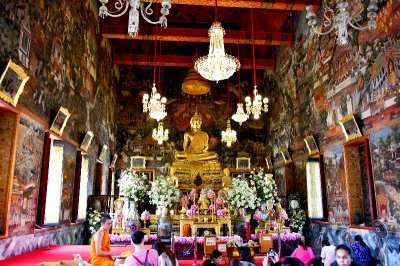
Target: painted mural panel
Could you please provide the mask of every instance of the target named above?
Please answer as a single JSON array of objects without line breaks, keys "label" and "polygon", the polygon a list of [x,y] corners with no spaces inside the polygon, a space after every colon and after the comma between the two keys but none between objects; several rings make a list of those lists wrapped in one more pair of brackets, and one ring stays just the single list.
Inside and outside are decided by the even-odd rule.
[{"label": "painted mural panel", "polygon": [[63,170],[63,179],[62,184],[63,184],[61,200],[61,204],[60,221],[63,222],[69,222],[72,218],[71,216],[74,186],[75,177],[76,159],[77,154],[76,147],[71,144],[67,142],[64,142],[64,147]]},{"label": "painted mural panel", "polygon": [[43,150],[44,140],[45,134],[43,126],[31,119],[25,116],[21,116],[18,131],[18,139],[16,149],[16,158],[12,190],[10,214],[9,225],[9,236],[14,236],[33,233],[36,219],[36,212],[38,197],[38,192],[40,180]]},{"label": "painted mural panel", "polygon": [[276,168],[275,173],[275,180],[277,185],[278,195],[279,196],[287,196],[286,191],[286,183],[285,178],[284,167],[278,167],[280,168]]},{"label": "painted mural panel", "polygon": [[301,197],[302,206],[303,208],[308,205],[307,204],[307,188],[306,167],[306,159],[300,159],[294,161],[295,172],[295,176],[294,183],[295,187],[293,188],[295,191],[300,193]]},{"label": "painted mural panel", "polygon": [[0,235],[4,235],[6,232],[8,204],[9,190],[9,186],[12,181],[10,174],[10,165],[12,161],[12,146],[14,138],[15,119],[16,115],[14,114],[0,114],[0,159],[1,157],[0,164]]},{"label": "painted mural panel", "polygon": [[326,187],[328,210],[328,219],[331,224],[340,225],[344,225],[349,223],[348,205],[347,201],[346,182],[344,163],[343,150],[343,146],[336,146],[329,149],[324,152],[324,167],[325,173]]},{"label": "painted mural panel", "polygon": [[383,219],[391,226],[399,226],[400,222],[400,183],[399,185],[400,177],[400,124],[380,130],[371,134],[370,142],[375,183],[376,199],[377,204],[378,218]]}]

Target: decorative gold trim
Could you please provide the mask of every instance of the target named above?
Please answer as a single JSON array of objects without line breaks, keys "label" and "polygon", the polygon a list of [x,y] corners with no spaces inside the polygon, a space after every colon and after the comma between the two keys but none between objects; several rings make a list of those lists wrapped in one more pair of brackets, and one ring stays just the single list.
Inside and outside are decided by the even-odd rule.
[{"label": "decorative gold trim", "polygon": [[[16,107],[18,100],[24,89],[25,85],[29,79],[29,76],[27,75],[22,67],[16,64],[10,59],[0,79],[0,98],[7,102]],[[13,88],[12,86],[14,82],[15,78],[22,83],[18,84],[18,88]],[[11,94],[8,92],[6,90],[5,84],[2,82],[7,80],[7,88],[11,88],[12,92]],[[15,73],[18,76],[18,77],[15,77]],[[5,78],[7,74],[7,79]]]},{"label": "decorative gold trim", "polygon": [[[236,168],[237,170],[241,169],[244,170],[251,169],[251,165],[250,158],[244,157],[240,157],[236,158]],[[245,165],[242,164],[244,163]]]},{"label": "decorative gold trim", "polygon": [[280,152],[284,160],[285,164],[291,163],[292,161],[292,159],[288,150],[289,149],[284,148],[283,150],[282,148]]},{"label": "decorative gold trim", "polygon": [[349,141],[357,138],[362,137],[361,131],[360,130],[354,117],[354,115],[350,114],[352,115],[348,115],[341,119],[339,122],[342,128],[342,130],[346,138],[346,141]]}]

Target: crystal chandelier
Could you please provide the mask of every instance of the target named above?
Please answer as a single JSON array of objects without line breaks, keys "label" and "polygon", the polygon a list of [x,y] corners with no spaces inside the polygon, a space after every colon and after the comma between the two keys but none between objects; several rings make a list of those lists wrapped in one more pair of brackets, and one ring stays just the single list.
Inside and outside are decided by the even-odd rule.
[{"label": "crystal chandelier", "polygon": [[229,117],[227,121],[227,126],[226,130],[221,132],[222,136],[221,140],[222,142],[226,142],[227,146],[230,147],[232,143],[237,141],[237,135],[236,131],[231,129],[230,121]]},{"label": "crystal chandelier", "polygon": [[[350,14],[348,10],[349,5],[347,1],[342,1],[336,5],[336,14],[333,9],[329,7],[325,7],[323,23],[324,28],[328,28],[328,30],[324,32],[318,31],[316,27],[317,22],[316,19],[316,15],[313,11],[312,4],[306,7],[307,12],[306,17],[308,21],[308,24],[311,28],[311,36],[315,33],[319,35],[326,35],[330,33],[335,29],[337,36],[337,43],[340,45],[344,45],[348,43],[348,36],[347,25],[349,25],[353,28],[357,30],[362,30],[367,29],[371,30],[376,29],[377,25],[375,20],[376,16],[376,12],[378,9],[377,0],[370,0],[369,4],[367,8],[367,16],[369,20],[367,25],[363,27],[358,23],[362,20],[361,15],[356,16],[352,21],[350,18]],[[331,18],[333,14],[333,20]]]},{"label": "crystal chandelier", "polygon": [[262,98],[262,96],[258,94],[258,92],[256,82],[256,76],[255,57],[254,36],[254,26],[253,13],[253,9],[251,9],[252,31],[252,46],[253,68],[253,77],[254,81],[253,100],[252,100],[250,96],[245,97],[246,107],[246,111],[249,116],[253,114],[254,119],[259,119],[260,115],[261,115],[261,111],[267,112],[268,110],[268,102],[269,102],[268,98]]},{"label": "crystal chandelier", "polygon": [[154,128],[152,134],[152,138],[155,140],[157,140],[158,144],[162,144],[164,140],[165,141],[168,140],[168,136],[169,132],[168,129],[164,129],[163,127],[163,123],[161,122],[158,123],[158,129]]},{"label": "crystal chandelier", "polygon": [[[239,103],[237,103],[237,109],[236,113],[232,115],[232,119],[236,122],[238,122],[240,126],[241,126],[243,122],[247,121],[249,117],[244,111],[243,107],[243,103],[241,103],[241,88],[240,75],[240,71],[238,71],[238,89]],[[240,58],[239,53],[240,49],[239,48],[239,43],[237,43],[238,56],[238,60]]]},{"label": "crystal chandelier", "polygon": [[103,19],[108,16],[113,17],[119,17],[123,15],[127,12],[128,8],[131,7],[129,12],[128,31],[129,36],[137,36],[139,27],[139,9],[144,20],[152,24],[161,24],[162,27],[167,28],[167,20],[166,16],[169,14],[169,10],[171,7],[171,0],[163,0],[161,4],[162,7],[160,11],[162,15],[159,17],[158,21],[153,22],[146,16],[150,16],[153,14],[153,10],[150,6],[153,4],[153,0],[148,0],[149,4],[145,7],[144,6],[143,0],[116,0],[114,5],[115,9],[113,12],[109,10],[106,5],[110,0],[99,0],[102,5],[100,6],[99,11],[99,16]]},{"label": "crystal chandelier", "polygon": [[150,117],[159,121],[163,119],[167,116],[167,113],[165,109],[166,101],[167,101],[165,97],[161,97],[161,95],[157,92],[156,85],[157,84],[153,83],[150,99],[148,94],[144,94],[142,102],[143,102],[143,109],[144,113],[149,112]]},{"label": "crystal chandelier", "polygon": [[[163,97],[161,99],[161,95],[157,90],[155,80],[156,82],[156,58],[157,52],[156,54],[157,48],[157,28],[156,30],[156,34],[154,40],[154,59],[153,86],[151,91],[150,100],[148,94],[144,94],[143,97],[142,101],[143,105],[143,111],[144,113],[149,112],[150,117],[159,121],[163,119],[167,116],[166,107],[167,98]],[[160,56],[161,54],[161,45],[160,47]],[[160,80],[159,78],[159,82],[160,84]]]},{"label": "crystal chandelier", "polygon": [[232,76],[234,72],[240,68],[240,63],[238,59],[233,56],[226,54],[225,53],[223,36],[225,35],[225,31],[222,27],[220,22],[217,22],[217,2],[216,0],[215,13],[215,20],[208,32],[208,34],[210,37],[209,54],[201,57],[197,59],[194,66],[196,71],[203,77],[208,80],[213,81],[218,81],[226,79]]}]

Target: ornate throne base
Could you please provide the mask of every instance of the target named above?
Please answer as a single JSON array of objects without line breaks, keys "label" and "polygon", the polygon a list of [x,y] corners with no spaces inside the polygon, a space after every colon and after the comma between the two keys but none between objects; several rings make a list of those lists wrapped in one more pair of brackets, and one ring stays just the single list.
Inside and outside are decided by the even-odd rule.
[{"label": "ornate throne base", "polygon": [[[221,174],[221,166],[219,162],[199,162],[201,161],[194,162],[180,161],[176,161],[172,165],[176,170],[174,177],[178,178],[178,187],[184,192],[191,190],[193,188],[199,189],[207,187],[213,189],[214,191],[218,191],[222,189],[222,180],[223,174]],[[201,184],[195,184],[195,180],[199,181],[201,177]]]}]

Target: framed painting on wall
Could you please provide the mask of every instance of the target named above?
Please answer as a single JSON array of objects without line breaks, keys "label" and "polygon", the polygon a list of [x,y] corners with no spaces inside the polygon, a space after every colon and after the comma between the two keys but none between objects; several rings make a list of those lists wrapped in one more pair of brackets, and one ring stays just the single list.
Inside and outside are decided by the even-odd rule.
[{"label": "framed painting on wall", "polygon": [[357,138],[362,137],[361,131],[360,130],[354,117],[354,115],[347,115],[339,121],[340,124],[345,135],[346,139],[346,141],[352,140]]},{"label": "framed painting on wall", "polygon": [[9,103],[15,107],[17,104],[19,97],[22,93],[26,83],[29,79],[29,76],[27,75],[22,67],[16,64],[11,60],[7,64],[6,68],[2,74],[0,80],[0,98]]},{"label": "framed painting on wall", "polygon": [[94,136],[93,132],[92,131],[88,131],[85,136],[83,141],[82,142],[80,146],[80,149],[85,152],[87,152],[92,140]]},{"label": "framed painting on wall", "polygon": [[113,159],[111,165],[111,166],[114,170],[118,157],[118,154],[114,154]]},{"label": "framed painting on wall", "polygon": [[154,181],[156,178],[156,169],[149,168],[147,169],[139,170],[135,170],[135,172],[139,175],[141,175],[142,174],[146,176],[149,181]]},{"label": "framed painting on wall", "polygon": [[105,160],[108,148],[108,146],[107,145],[103,145],[103,147],[101,151],[98,159],[100,162],[104,162],[104,160]]},{"label": "framed painting on wall", "polygon": [[313,136],[311,135],[309,136],[307,136],[304,140],[306,144],[306,146],[308,150],[309,155],[313,155],[319,153],[319,150],[315,140]]},{"label": "framed painting on wall", "polygon": [[273,169],[273,165],[272,161],[271,156],[266,156],[268,157],[265,157],[266,162],[267,170],[271,170]]},{"label": "framed painting on wall", "polygon": [[66,108],[62,107],[61,106],[51,126],[50,130],[56,133],[60,136],[61,136],[69,118],[71,114],[70,114]]},{"label": "framed painting on wall", "polygon": [[145,169],[146,167],[146,158],[143,156],[131,156],[131,169]]},{"label": "framed painting on wall", "polygon": [[244,157],[238,157],[240,158],[236,158],[236,169],[239,170],[245,170],[250,169],[251,165],[250,162],[250,158]]}]

